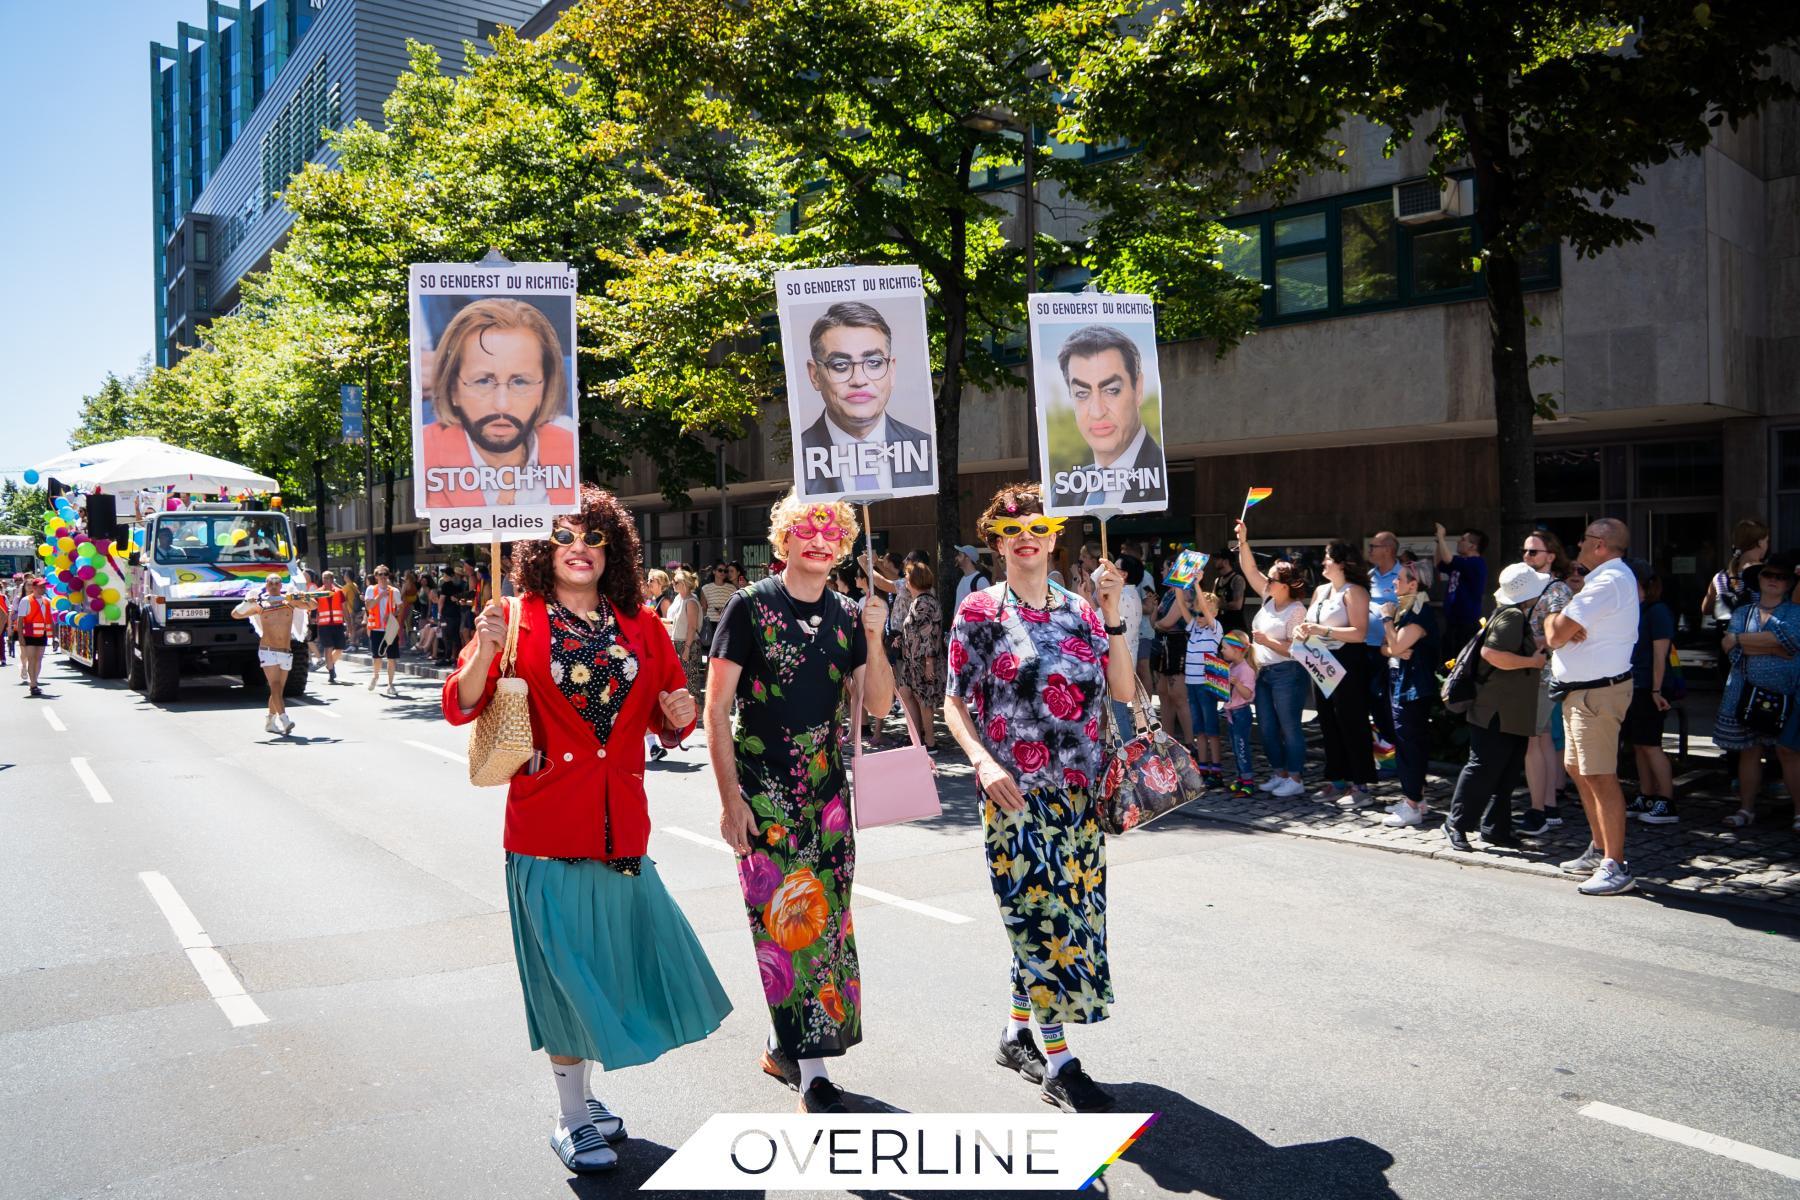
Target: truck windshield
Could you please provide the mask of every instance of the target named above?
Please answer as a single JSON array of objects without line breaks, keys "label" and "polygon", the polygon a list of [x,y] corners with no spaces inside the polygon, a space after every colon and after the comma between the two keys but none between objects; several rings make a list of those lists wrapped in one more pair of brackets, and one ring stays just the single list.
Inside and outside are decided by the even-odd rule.
[{"label": "truck windshield", "polygon": [[223,513],[219,514],[182,514],[163,517],[156,522],[152,540],[151,561],[159,564],[284,562],[292,556],[287,539],[287,526],[284,517],[266,513]]}]

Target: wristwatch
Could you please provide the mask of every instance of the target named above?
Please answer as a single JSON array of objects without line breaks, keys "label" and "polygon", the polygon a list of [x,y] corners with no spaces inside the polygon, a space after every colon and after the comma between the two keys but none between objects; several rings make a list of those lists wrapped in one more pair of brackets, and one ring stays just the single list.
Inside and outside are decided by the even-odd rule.
[{"label": "wristwatch", "polygon": [[1127,631],[1127,625],[1122,621],[1115,625],[1103,625],[1104,632],[1110,636],[1123,636]]}]

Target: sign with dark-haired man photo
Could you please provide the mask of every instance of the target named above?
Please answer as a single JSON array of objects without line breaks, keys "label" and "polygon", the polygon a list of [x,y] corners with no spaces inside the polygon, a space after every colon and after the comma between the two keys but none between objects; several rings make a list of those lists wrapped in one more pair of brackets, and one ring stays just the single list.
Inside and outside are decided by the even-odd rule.
[{"label": "sign with dark-haired man photo", "polygon": [[776,287],[786,370],[795,477],[801,495],[880,498],[936,493],[938,488],[932,380],[926,334],[923,281],[916,266],[835,268],[776,273]]},{"label": "sign with dark-haired man photo", "polygon": [[1134,512],[1166,510],[1168,503],[1167,466],[1160,438],[1161,408],[1153,300],[1137,294],[1033,294],[1029,299],[1041,455],[1047,514],[1075,516],[1085,511]]}]

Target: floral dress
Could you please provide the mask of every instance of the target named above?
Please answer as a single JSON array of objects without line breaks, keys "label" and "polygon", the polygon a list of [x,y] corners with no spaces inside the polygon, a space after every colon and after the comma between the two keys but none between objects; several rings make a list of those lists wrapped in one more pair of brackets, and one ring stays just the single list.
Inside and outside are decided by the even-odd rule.
[{"label": "floral dress", "polygon": [[1087,601],[1053,585],[1047,609],[1033,609],[1002,585],[971,593],[959,607],[949,641],[947,694],[967,702],[985,749],[1016,778],[1026,804],[1013,813],[991,803],[984,805],[985,854],[992,884],[1013,949],[1012,991],[1027,996],[1039,1023],[1092,1023],[1105,1019],[1113,994],[1105,943],[1104,836],[1097,823],[1092,792],[1103,763],[1100,713],[1106,690],[1107,640],[1099,614]]},{"label": "floral dress", "polygon": [[[554,600],[546,601],[551,659],[549,673],[566,699],[589,724],[601,745],[607,744],[618,714],[639,672],[639,662],[620,638],[610,602],[602,596],[595,611],[584,618]],[[640,857],[608,857],[605,865],[632,876],[641,872]]]},{"label": "floral dress", "polygon": [[[1714,743],[1722,749],[1739,750],[1776,744],[1779,739],[1755,734],[1743,725],[1737,713],[1748,683],[1789,696],[1800,693],[1800,658],[1769,654],[1750,655],[1735,649],[1728,654],[1730,668],[1715,720]],[[1741,638],[1746,633],[1768,632],[1776,636],[1781,646],[1792,654],[1800,652],[1800,606],[1785,600],[1769,612],[1753,601],[1734,610],[1727,624],[1728,632]]]},{"label": "floral dress", "polygon": [[828,588],[817,602],[796,601],[776,577],[740,590],[725,607],[711,656],[740,664],[734,756],[740,787],[758,829],[753,851],[739,862],[739,875],[761,979],[778,1043],[793,1058],[837,1057],[861,1040],[860,976],[850,907],[856,851],[840,740],[851,677],[864,660],[867,648],[853,605]]},{"label": "floral dress", "polygon": [[932,702],[943,693],[943,665],[945,642],[940,606],[935,595],[924,592],[911,600],[899,629],[899,654],[894,666],[897,684]]}]

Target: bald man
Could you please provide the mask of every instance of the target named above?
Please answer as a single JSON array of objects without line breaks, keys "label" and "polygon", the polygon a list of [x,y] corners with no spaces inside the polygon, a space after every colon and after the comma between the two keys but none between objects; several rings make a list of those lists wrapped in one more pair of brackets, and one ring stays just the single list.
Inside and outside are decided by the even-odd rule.
[{"label": "bald man", "polygon": [[1562,700],[1565,729],[1565,765],[1578,790],[1594,840],[1584,855],[1560,865],[1568,873],[1592,875],[1578,889],[1586,895],[1616,895],[1632,889],[1634,880],[1625,871],[1626,806],[1616,771],[1620,732],[1632,695],[1632,655],[1638,634],[1639,606],[1636,580],[1623,558],[1629,548],[1629,531],[1622,521],[1603,517],[1589,524],[1578,548],[1578,564],[1588,570],[1581,590],[1563,611],[1545,618],[1545,635],[1552,652],[1553,695]]}]

